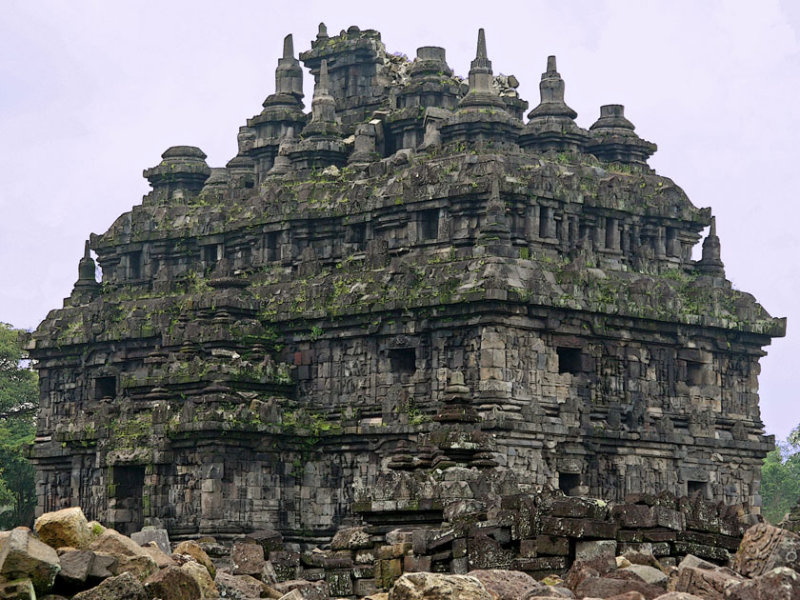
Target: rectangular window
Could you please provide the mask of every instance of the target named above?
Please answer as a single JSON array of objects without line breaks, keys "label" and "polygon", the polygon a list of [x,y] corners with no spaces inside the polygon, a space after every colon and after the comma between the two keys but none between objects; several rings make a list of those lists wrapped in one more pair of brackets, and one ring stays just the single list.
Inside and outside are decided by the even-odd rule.
[{"label": "rectangular window", "polygon": [[419,219],[419,231],[421,240],[434,240],[438,239],[439,218],[439,209],[428,209],[420,212],[418,217]]},{"label": "rectangular window", "polygon": [[416,352],[414,348],[390,349],[388,353],[392,372],[399,374],[405,374],[410,375],[415,373],[416,369]]},{"label": "rectangular window", "polygon": [[689,480],[687,483],[687,495],[691,497],[699,493],[701,498],[705,498],[706,482]]},{"label": "rectangular window", "polygon": [[579,494],[577,489],[580,485],[580,474],[559,473],[559,489],[567,495],[569,496]]},{"label": "rectangular window", "polygon": [[142,251],[135,251],[128,253],[128,273],[129,279],[136,280],[141,278],[142,256]]},{"label": "rectangular window", "polygon": [[104,377],[99,377],[94,379],[94,398],[97,400],[104,398],[114,398],[116,395],[116,377],[112,376],[108,376]]},{"label": "rectangular window", "polygon": [[561,347],[557,347],[558,363],[558,370],[559,374],[567,373],[578,374],[582,371],[581,364],[581,352],[579,348]]},{"label": "rectangular window", "polygon": [[202,259],[206,266],[213,266],[216,262],[222,258],[222,244],[210,244],[201,247]]},{"label": "rectangular window", "polygon": [[280,231],[275,231],[273,232],[268,232],[265,237],[265,242],[266,260],[269,261],[280,260],[279,251],[279,241]]},{"label": "rectangular window", "polygon": [[350,226],[347,231],[347,242],[355,245],[361,248],[363,247],[366,239],[366,223],[357,223]]}]

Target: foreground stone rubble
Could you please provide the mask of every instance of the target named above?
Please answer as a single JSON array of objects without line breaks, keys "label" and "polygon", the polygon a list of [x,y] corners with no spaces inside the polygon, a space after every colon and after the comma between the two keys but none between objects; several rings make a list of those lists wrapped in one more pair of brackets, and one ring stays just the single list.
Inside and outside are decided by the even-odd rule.
[{"label": "foreground stone rubble", "polygon": [[[148,528],[134,535],[143,545],[96,522],[88,522],[78,507],[41,515],[32,531],[23,527],[0,533],[0,599],[21,600],[49,599],[100,600],[190,600],[272,598],[282,600],[327,600],[337,598],[372,600],[529,600],[541,598],[636,600],[797,600],[800,596],[800,535],[760,522],[747,529],[735,554],[719,565],[686,553],[679,562],[656,558],[651,550],[655,544],[628,544],[612,539],[589,539],[575,544],[568,569],[556,569],[538,579],[520,570],[504,568],[470,568],[475,560],[491,565],[499,549],[471,551],[462,573],[430,572],[431,558],[420,530],[393,530],[379,536],[365,527],[342,528],[328,547],[300,551],[295,544],[284,543],[270,530],[223,545],[209,537],[171,544],[164,529]],[[387,573],[385,564],[398,561]],[[77,546],[61,545],[68,540]]]}]

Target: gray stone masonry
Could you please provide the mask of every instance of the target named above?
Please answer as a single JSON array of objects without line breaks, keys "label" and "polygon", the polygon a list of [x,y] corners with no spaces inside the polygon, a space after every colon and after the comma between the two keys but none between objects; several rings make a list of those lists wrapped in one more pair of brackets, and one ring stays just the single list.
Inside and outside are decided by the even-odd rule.
[{"label": "gray stone masonry", "polygon": [[[331,37],[323,24],[310,49],[295,59],[292,36],[285,38],[273,93],[238,132],[239,152],[225,167],[210,168],[200,148],[175,145],[145,175],[153,190],[101,235],[90,235],[73,294],[37,328],[30,350],[39,371],[41,395],[34,450],[39,513],[79,504],[85,513],[128,534],[146,525],[165,529],[173,540],[208,534],[224,539],[269,529],[288,543],[323,544],[343,525],[435,527],[487,498],[552,489],[619,502],[628,495],[668,493],[759,510],[760,463],[774,443],[763,431],[758,402],[759,358],[786,326],[727,280],[711,209],[693,206],[679,186],[646,165],[656,146],[638,137],[620,105],[605,105],[591,128],[581,129],[565,100],[565,83],[551,56],[541,80],[541,101],[522,122],[528,103],[518,97],[516,77],[492,74],[491,33],[481,31],[467,81],[454,74],[441,47],[423,46],[413,59],[387,53],[378,32],[354,27]],[[558,558],[574,523],[561,518],[537,525],[536,541]],[[677,529],[673,514],[635,508],[619,518],[639,527]],[[311,113],[304,112],[301,62],[316,77]],[[478,551],[457,545],[450,549],[456,570]],[[705,542],[697,536],[669,539],[671,551]],[[605,537],[608,522],[589,519],[593,539]],[[275,561],[276,569],[295,569],[290,554]],[[691,253],[709,225],[699,261]],[[500,544],[488,533],[470,544]],[[618,539],[621,543],[660,543],[659,539]],[[97,283],[93,253],[104,275]]]}]

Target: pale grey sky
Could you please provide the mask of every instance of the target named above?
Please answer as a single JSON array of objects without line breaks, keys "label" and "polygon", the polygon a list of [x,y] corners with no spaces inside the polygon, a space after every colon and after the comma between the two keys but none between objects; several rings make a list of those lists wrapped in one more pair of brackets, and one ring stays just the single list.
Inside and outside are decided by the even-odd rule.
[{"label": "pale grey sky", "polygon": [[444,45],[451,68],[466,76],[479,27],[484,27],[494,72],[517,75],[522,97],[535,106],[538,101],[538,82],[548,54],[555,54],[566,85],[567,102],[579,113],[578,123],[586,128],[598,117],[600,104],[622,103],[640,135],[660,146],[649,164],[682,186],[696,205],[713,207],[728,275],[737,288],[753,293],[773,316],[789,316],[788,335],[767,348],[770,355],[762,360],[761,405],[767,431],[782,438],[800,422],[793,359],[800,354],[795,328],[800,326],[800,280],[797,191],[800,135],[800,43],[800,3],[793,0],[574,1],[343,2],[6,0],[0,10],[0,162],[5,174],[0,181],[0,320],[31,329],[68,295],[77,276],[77,264],[89,232],[103,233],[118,215],[140,202],[148,187],[141,171],[158,163],[168,145],[200,145],[212,166],[223,166],[236,152],[236,131],[274,89],[274,71],[285,34],[294,33],[296,51],[306,50],[323,20],[332,34],[353,24],[380,30],[388,50],[413,56],[420,45]]}]

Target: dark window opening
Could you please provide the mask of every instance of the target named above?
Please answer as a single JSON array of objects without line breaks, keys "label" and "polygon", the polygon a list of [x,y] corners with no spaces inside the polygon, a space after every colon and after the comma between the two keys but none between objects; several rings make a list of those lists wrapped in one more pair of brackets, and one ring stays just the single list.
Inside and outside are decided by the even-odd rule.
[{"label": "dark window opening", "polygon": [[136,251],[128,254],[129,278],[132,279],[141,279],[141,273],[142,251]]},{"label": "dark window opening", "polygon": [[206,265],[212,265],[216,263],[220,258],[220,254],[219,250],[221,245],[215,244],[208,245],[202,246],[202,259]]},{"label": "dark window opening", "polygon": [[552,228],[552,208],[546,207],[540,207],[539,232],[539,238],[547,239],[553,237]]},{"label": "dark window opening", "polygon": [[389,350],[388,354],[392,371],[398,374],[406,374],[410,375],[415,373],[416,369],[416,352],[414,348],[402,348]]},{"label": "dark window opening", "polygon": [[706,482],[689,480],[687,483],[687,493],[689,497],[691,497],[698,493],[700,494],[701,498],[705,497]]},{"label": "dark window opening", "polygon": [[118,499],[126,499],[136,495],[141,496],[144,481],[145,471],[144,466],[117,466],[113,467],[114,497]]},{"label": "dark window opening", "polygon": [[676,228],[668,227],[667,229],[666,248],[668,256],[676,257],[680,257],[681,253],[681,245],[678,239],[678,231]]},{"label": "dark window opening", "polygon": [[279,238],[280,232],[276,231],[267,233],[265,239],[265,244],[267,256],[266,258],[270,261],[279,259],[278,253],[279,243]]},{"label": "dark window opening", "polygon": [[568,373],[575,375],[581,373],[581,352],[579,348],[557,347],[558,363],[558,370],[559,374]]},{"label": "dark window opening", "polygon": [[112,376],[108,376],[106,377],[99,377],[94,380],[94,385],[95,399],[112,398],[116,396],[116,377]]},{"label": "dark window opening", "polygon": [[559,489],[567,495],[569,496],[574,495],[578,495],[579,491],[577,489],[580,485],[580,474],[559,473]]},{"label": "dark window opening", "polygon": [[438,238],[439,214],[439,209],[422,210],[419,214],[420,238],[423,240],[434,240]]},{"label": "dark window opening", "polygon": [[690,385],[702,385],[704,381],[705,364],[692,362],[687,362],[687,383]]},{"label": "dark window opening", "polygon": [[254,188],[254,181],[250,179],[246,180],[245,179],[244,186],[247,190],[248,189]]},{"label": "dark window opening", "polygon": [[356,223],[347,230],[347,242],[362,247],[366,239],[366,223]]},{"label": "dark window opening", "polygon": [[143,522],[143,492],[145,473],[145,466],[113,466],[112,471],[112,497],[114,501],[113,520],[114,528],[126,535],[140,530]]}]

